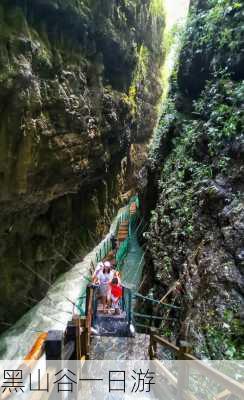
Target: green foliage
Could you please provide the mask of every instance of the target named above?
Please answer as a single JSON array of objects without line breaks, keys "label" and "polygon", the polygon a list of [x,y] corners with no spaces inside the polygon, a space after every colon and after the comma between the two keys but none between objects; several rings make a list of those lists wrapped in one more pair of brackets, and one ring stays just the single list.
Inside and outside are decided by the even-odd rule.
[{"label": "green foliage", "polygon": [[[216,80],[207,82],[206,86],[200,98],[194,103],[196,113],[205,121],[200,124],[199,128],[207,134],[209,143],[208,150],[210,156],[215,156],[221,153],[221,150],[225,147],[227,142],[232,140],[240,133],[244,123],[244,114],[241,108],[241,99],[244,93],[244,82],[235,82],[231,80],[229,76],[224,73],[222,73]],[[227,162],[227,156],[223,159]]]},{"label": "green foliage", "polygon": [[149,11],[152,16],[160,17],[164,18],[165,14],[163,2],[162,0],[151,0],[150,6],[149,7]]},{"label": "green foliage", "polygon": [[161,142],[165,140],[171,126],[178,118],[179,117],[180,118],[179,114],[176,110],[174,102],[172,98],[169,98],[162,114],[160,118],[159,122],[156,128],[155,129],[153,137],[151,143],[150,142],[149,156],[151,163],[152,166],[156,166],[158,159],[160,159],[161,143]]},{"label": "green foliage", "polygon": [[[175,237],[179,235],[190,236],[194,234],[193,227],[193,214],[197,203],[195,196],[199,186],[204,181],[212,178],[218,173],[227,173],[231,159],[223,151],[227,144],[239,134],[244,123],[240,102],[244,87],[243,82],[234,82],[224,73],[215,80],[207,83],[206,87],[199,99],[194,104],[193,116],[197,115],[199,119],[186,119],[176,110],[174,99],[169,100],[158,125],[151,146],[150,153],[151,165],[157,166],[160,161],[160,152],[167,153],[167,145],[169,154],[164,160],[161,170],[161,175],[159,186],[164,206],[160,209],[161,221],[168,227],[172,227],[172,219],[177,218],[177,226],[174,230]],[[204,142],[204,154],[198,152]],[[175,137],[173,132],[177,133]]]},{"label": "green foliage", "polygon": [[161,85],[163,89],[163,92],[161,100],[161,105],[163,106],[167,99],[170,86],[170,78],[175,72],[174,64],[176,64],[180,51],[182,44],[182,38],[184,30],[185,25],[181,23],[177,23],[169,30],[165,29],[163,40],[163,50],[164,58],[163,65],[161,73]]},{"label": "green foliage", "polygon": [[13,35],[19,35],[21,32],[27,34],[29,33],[27,24],[23,13],[21,9],[19,8],[9,9],[6,13],[6,11],[1,4],[0,7],[0,36],[1,40],[7,40]]},{"label": "green foliage", "polygon": [[[198,259],[193,250],[207,233],[213,231],[206,225],[210,222],[215,224],[211,218],[215,204],[206,205],[202,196],[206,187],[210,187],[208,193],[211,198],[211,181],[222,176],[231,177],[241,172],[238,155],[233,156],[232,148],[240,146],[244,123],[244,114],[242,104],[244,93],[244,82],[239,79],[240,73],[235,62],[241,53],[243,29],[240,22],[244,8],[244,4],[235,0],[206,0],[206,2],[195,2],[199,8],[192,7],[189,22],[185,34],[183,48],[180,59],[180,69],[176,70],[172,78],[170,95],[164,108],[150,147],[150,155],[151,167],[158,181],[159,200],[151,218],[151,228],[147,235],[151,247],[150,251],[156,267],[160,264],[160,275],[165,283],[171,284],[176,269],[180,262],[187,268],[191,263],[190,257],[194,257],[193,264],[198,266]],[[227,310],[223,316],[213,314],[207,319],[206,326],[199,328],[206,338],[207,348],[203,350],[203,344],[199,343],[199,351],[214,358],[243,358],[243,348],[241,342],[244,333],[236,310]],[[185,297],[189,303],[198,297],[190,290]],[[238,194],[233,184],[233,199],[238,200]],[[194,72],[199,74],[199,81],[190,75]],[[201,284],[207,282],[200,276]],[[219,300],[213,299],[212,304],[216,304]],[[223,206],[216,203],[216,209]]]},{"label": "green foliage", "polygon": [[208,347],[208,351],[214,359],[243,359],[244,353],[244,349],[242,341],[244,333],[244,328],[242,324],[239,319],[235,318],[235,315],[231,309],[225,310],[222,323],[216,323],[216,325],[208,324],[207,323],[205,327],[206,341]]},{"label": "green foliage", "polygon": [[241,51],[243,43],[243,23],[244,3],[237,0],[207,0],[203,10],[200,10],[193,6],[192,6],[188,25],[185,36],[185,42],[184,46],[185,50],[185,59],[191,64],[193,55],[208,53],[212,55],[217,52],[220,54],[222,49],[221,62],[222,65],[230,65],[232,61],[231,58]]},{"label": "green foliage", "polygon": [[137,67],[136,67],[132,83],[129,89],[129,91],[128,100],[132,107],[133,114],[135,115],[137,111],[137,103],[138,95],[142,86],[146,83],[147,75],[149,71],[148,69],[149,65],[149,52],[147,48],[143,45],[141,45],[137,54]]}]

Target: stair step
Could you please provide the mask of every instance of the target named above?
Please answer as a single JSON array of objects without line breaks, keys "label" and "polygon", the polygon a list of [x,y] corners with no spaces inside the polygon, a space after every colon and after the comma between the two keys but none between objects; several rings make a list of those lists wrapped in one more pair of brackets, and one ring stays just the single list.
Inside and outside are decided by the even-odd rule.
[{"label": "stair step", "polygon": [[114,319],[113,317],[107,318],[106,318],[99,316],[95,321],[93,327],[95,331],[94,331],[93,335],[106,336],[127,337],[131,335],[129,329],[128,322],[124,319]]},{"label": "stair step", "polygon": [[101,321],[99,322],[102,323],[102,320],[110,321],[112,324],[114,320],[124,322],[126,321],[126,314],[125,312],[121,312],[123,313],[117,315],[109,314],[104,314],[99,312],[97,315],[97,321]]},{"label": "stair step", "polygon": [[101,360],[105,359],[114,360],[122,359],[125,360],[148,360],[149,358],[148,350],[150,342],[150,336],[142,334],[136,334],[134,338],[128,337],[130,338],[119,337],[93,336],[91,343],[91,349],[90,356],[92,360],[96,359]]}]

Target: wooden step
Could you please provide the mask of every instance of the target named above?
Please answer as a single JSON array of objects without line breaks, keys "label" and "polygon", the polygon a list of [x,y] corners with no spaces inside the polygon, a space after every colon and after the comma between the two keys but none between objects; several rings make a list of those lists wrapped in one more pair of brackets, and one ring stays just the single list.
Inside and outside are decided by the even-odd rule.
[{"label": "wooden step", "polygon": [[120,231],[118,232],[128,232],[128,228],[122,228],[118,230]]},{"label": "wooden step", "polygon": [[121,236],[117,238],[119,239],[116,239],[120,242],[123,241],[127,238],[127,234],[126,236]]},{"label": "wooden step", "polygon": [[129,221],[125,221],[120,224],[117,236],[117,240],[120,242],[122,242],[128,237],[129,225]]}]

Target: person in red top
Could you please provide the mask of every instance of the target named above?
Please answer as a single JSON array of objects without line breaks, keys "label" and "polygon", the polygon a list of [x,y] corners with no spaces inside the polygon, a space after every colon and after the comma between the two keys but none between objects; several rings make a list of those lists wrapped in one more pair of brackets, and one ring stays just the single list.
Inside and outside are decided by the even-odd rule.
[{"label": "person in red top", "polygon": [[111,282],[110,284],[111,292],[112,308],[114,308],[115,312],[115,314],[120,314],[119,300],[121,299],[123,294],[123,290],[121,286],[117,277],[114,277]]}]

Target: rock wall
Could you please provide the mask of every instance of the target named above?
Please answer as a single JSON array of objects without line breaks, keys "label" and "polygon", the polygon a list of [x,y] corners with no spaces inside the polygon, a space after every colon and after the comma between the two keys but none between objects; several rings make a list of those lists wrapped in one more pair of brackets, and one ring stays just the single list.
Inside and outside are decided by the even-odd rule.
[{"label": "rock wall", "polygon": [[144,189],[144,212],[148,219],[151,208],[150,227],[144,235],[147,243],[147,268],[145,272],[150,278],[144,286],[144,292],[151,290],[156,300],[161,298],[172,288],[165,301],[182,307],[180,312],[175,313],[159,309],[153,311],[175,320],[162,323],[161,330],[163,334],[177,340],[186,339],[191,343],[195,354],[215,359],[228,358],[243,358],[243,348],[244,326],[243,322],[244,286],[244,205],[243,200],[244,178],[244,163],[243,111],[242,106],[244,89],[243,82],[244,60],[242,47],[243,41],[241,21],[244,10],[243,4],[237,0],[205,1],[192,0],[190,14],[178,66],[171,83],[171,94],[156,131],[148,165],[147,183]]},{"label": "rock wall", "polygon": [[[0,245],[1,272],[0,287],[1,298],[0,311],[0,330],[5,329],[46,293],[49,284],[78,260],[102,237],[121,203],[120,196],[133,182],[132,148],[137,142],[144,143],[150,136],[155,119],[155,108],[160,92],[160,85],[157,77],[162,57],[161,41],[164,26],[163,11],[155,7],[154,0],[133,1],[121,0],[14,0],[3,0],[0,6]],[[142,137],[138,134],[145,107],[151,124]],[[156,92],[150,96],[143,88],[142,81],[147,80],[147,91]],[[154,66],[155,75],[151,75],[150,66]],[[44,280],[37,278],[36,271]]]}]

